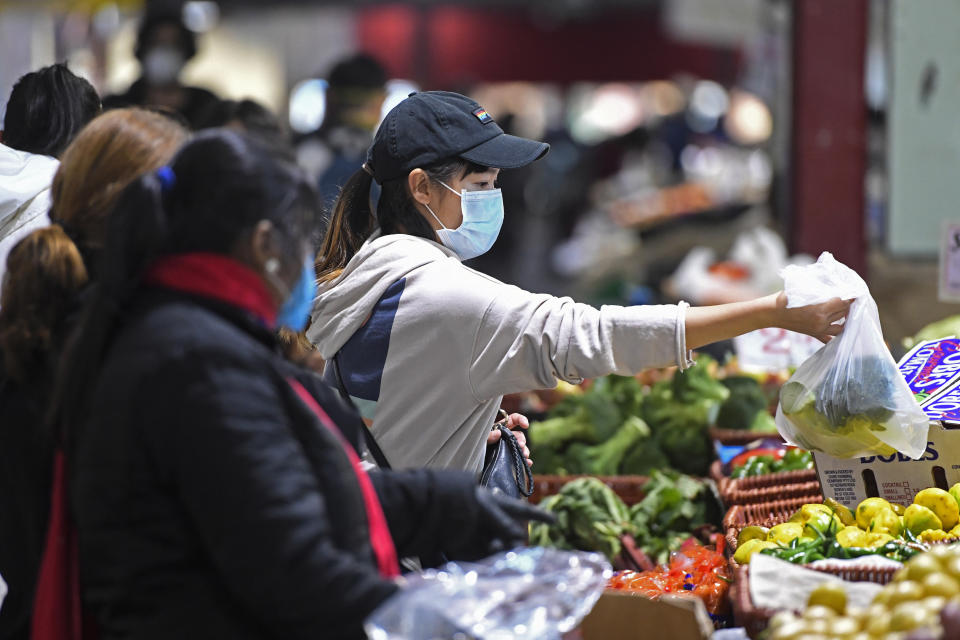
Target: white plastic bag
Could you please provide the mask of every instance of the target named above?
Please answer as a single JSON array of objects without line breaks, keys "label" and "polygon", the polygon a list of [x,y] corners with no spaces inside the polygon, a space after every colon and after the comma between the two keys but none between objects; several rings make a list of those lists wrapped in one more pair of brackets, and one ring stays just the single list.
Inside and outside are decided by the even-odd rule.
[{"label": "white plastic bag", "polygon": [[871,455],[890,455],[898,451],[914,459],[920,458],[926,448],[929,419],[921,409],[900,373],[883,339],[877,308],[864,281],[856,272],[836,261],[830,253],[824,252],[816,263],[808,266],[788,266],[782,270],[789,307],[797,307],[824,302],[832,298],[854,299],[843,332],[802,363],[781,391],[776,421],[780,434],[791,444],[843,458]]},{"label": "white plastic bag", "polygon": [[602,592],[611,573],[610,566],[602,554],[532,547],[496,554],[475,563],[450,563],[440,568],[404,577],[401,589],[372,613],[365,623],[365,631],[371,640],[551,640],[559,640],[560,636],[576,627],[591,610]]}]

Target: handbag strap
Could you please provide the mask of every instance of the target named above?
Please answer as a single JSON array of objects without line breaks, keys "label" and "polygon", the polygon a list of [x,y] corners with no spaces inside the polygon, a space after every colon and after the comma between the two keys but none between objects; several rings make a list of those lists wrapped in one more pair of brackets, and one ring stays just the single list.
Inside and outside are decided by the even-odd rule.
[{"label": "handbag strap", "polygon": [[496,424],[501,432],[501,437],[507,444],[513,464],[514,478],[519,491],[525,497],[529,497],[533,494],[535,487],[532,473],[524,458],[523,453],[516,438],[510,429],[502,422]]},{"label": "handbag strap", "polygon": [[[367,447],[379,468],[388,470],[392,468],[383,452],[364,421],[360,418],[360,429],[363,435]],[[352,405],[353,403],[344,383],[341,373],[339,362],[339,352],[334,355],[332,360],[334,372],[339,392],[344,399]]]}]

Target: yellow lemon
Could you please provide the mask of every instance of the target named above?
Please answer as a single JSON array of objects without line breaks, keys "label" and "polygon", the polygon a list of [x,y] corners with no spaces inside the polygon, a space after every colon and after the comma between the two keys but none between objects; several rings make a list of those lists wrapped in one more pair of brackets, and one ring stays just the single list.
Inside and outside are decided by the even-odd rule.
[{"label": "yellow lemon", "polygon": [[734,555],[734,561],[740,564],[747,564],[752,556],[757,552],[766,548],[774,548],[777,546],[775,543],[763,540],[755,539],[747,541],[744,545],[738,547]]},{"label": "yellow lemon", "polygon": [[954,497],[955,501],[957,501],[960,505],[960,483],[956,483],[951,487],[949,491],[950,495]]},{"label": "yellow lemon", "polygon": [[834,514],[836,514],[843,524],[845,526],[855,525],[856,521],[854,516],[850,509],[831,498],[826,498],[824,504],[833,510]]},{"label": "yellow lemon", "polygon": [[925,489],[917,493],[914,499],[914,504],[923,506],[935,513],[940,520],[943,528],[948,530],[957,525],[960,520],[960,506],[955,498],[948,492],[938,488],[934,487]]},{"label": "yellow lemon", "polygon": [[878,511],[885,510],[892,510],[891,504],[887,500],[877,497],[864,499],[857,507],[855,515],[857,524],[861,529],[868,530],[870,523],[873,519]]},{"label": "yellow lemon", "polygon": [[896,503],[889,503],[894,512],[899,516],[903,516],[905,509],[903,505]]},{"label": "yellow lemon", "polygon": [[882,533],[887,533],[894,537],[899,536],[902,530],[900,519],[891,509],[878,509],[868,527],[869,532]]},{"label": "yellow lemon", "polygon": [[794,522],[787,522],[775,526],[770,529],[766,539],[784,546],[787,546],[793,540],[802,536],[804,529],[804,525]]},{"label": "yellow lemon", "polygon": [[893,585],[888,599],[888,606],[893,607],[901,603],[906,602],[911,603],[915,601],[920,600],[925,596],[925,590],[921,584],[912,580],[908,580],[897,583]]},{"label": "yellow lemon", "polygon": [[837,614],[842,615],[845,613],[847,604],[847,595],[842,585],[838,582],[831,581],[820,584],[810,593],[807,603],[808,608],[818,605],[827,607],[832,610]]},{"label": "yellow lemon", "polygon": [[738,535],[737,540],[738,548],[750,540],[756,539],[763,540],[767,539],[768,531],[769,531],[766,527],[756,526],[747,526],[742,529]]},{"label": "yellow lemon", "polygon": [[938,529],[929,529],[921,532],[918,539],[925,543],[931,543],[943,541],[951,538],[951,534],[945,531]]},{"label": "yellow lemon", "polygon": [[905,565],[904,569],[897,573],[905,579],[918,582],[922,582],[927,576],[940,573],[943,569],[941,563],[934,557],[927,553],[923,553],[911,558]]},{"label": "yellow lemon", "polygon": [[953,578],[943,573],[933,573],[923,578],[922,583],[925,592],[927,596],[940,596],[944,598],[952,598],[960,593],[960,584]]},{"label": "yellow lemon", "polygon": [[846,548],[851,547],[868,547],[868,533],[855,526],[848,526],[838,532],[836,538],[840,545]]},{"label": "yellow lemon", "polygon": [[918,504],[913,504],[906,508],[904,516],[904,523],[908,530],[915,535],[919,535],[924,531],[930,529],[942,529],[942,524],[939,518],[933,511],[926,507]]},{"label": "yellow lemon", "polygon": [[906,602],[896,607],[895,607],[891,614],[889,626],[889,630],[894,632],[901,631],[910,631],[921,627],[928,626],[932,621],[932,616],[923,608],[915,606],[913,602]]},{"label": "yellow lemon", "polygon": [[876,549],[895,539],[891,534],[874,532],[868,534],[866,548]]},{"label": "yellow lemon", "polygon": [[814,503],[809,503],[801,506],[801,508],[790,518],[789,522],[798,522],[805,524],[815,515],[819,513],[823,513],[829,516],[833,516],[833,512],[829,507],[824,504]]}]

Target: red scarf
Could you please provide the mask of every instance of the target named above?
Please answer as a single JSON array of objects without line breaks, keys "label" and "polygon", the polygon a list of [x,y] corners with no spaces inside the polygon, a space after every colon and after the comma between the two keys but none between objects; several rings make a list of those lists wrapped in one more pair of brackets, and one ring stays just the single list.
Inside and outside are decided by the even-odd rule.
[{"label": "red scarf", "polygon": [[148,269],[144,277],[144,284],[163,287],[221,301],[250,312],[271,329],[276,326],[277,306],[259,274],[236,260],[220,254],[198,252],[163,257],[154,262]]},{"label": "red scarf", "polygon": [[[261,277],[252,270],[229,257],[207,253],[191,253],[161,258],[150,266],[145,277],[146,283],[221,301],[250,312],[270,327],[275,326],[276,307]],[[323,426],[335,435],[349,458],[363,497],[369,529],[370,541],[381,575],[388,578],[400,575],[396,552],[381,505],[369,477],[360,465],[360,461],[352,447],[343,437],[340,431],[315,400],[300,383],[291,378],[288,382],[298,396],[318,418]]]}]

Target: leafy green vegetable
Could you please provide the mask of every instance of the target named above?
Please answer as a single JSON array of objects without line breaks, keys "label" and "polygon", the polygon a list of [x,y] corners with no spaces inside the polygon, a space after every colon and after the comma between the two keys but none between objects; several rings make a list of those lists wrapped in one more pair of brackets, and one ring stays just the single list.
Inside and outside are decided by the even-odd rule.
[{"label": "leafy green vegetable", "polygon": [[689,537],[691,531],[706,524],[719,524],[721,509],[716,497],[705,484],[695,479],[673,471],[654,471],[644,488],[645,498],[630,509],[630,515],[635,531],[638,544],[646,553],[659,562],[665,562],[670,551],[675,550],[682,541]]},{"label": "leafy green vegetable", "polygon": [[532,425],[530,431],[531,442],[538,450],[543,447],[559,450],[572,442],[582,442],[596,444],[606,441],[618,431],[628,417],[638,415],[643,396],[642,386],[634,378],[618,376],[606,376],[595,381],[591,387],[582,394],[568,396],[552,410],[548,419]]},{"label": "leafy green vegetable", "polygon": [[627,475],[639,475],[648,476],[654,469],[661,469],[669,465],[669,460],[654,439],[645,439],[636,443],[625,455],[621,463],[620,473]]},{"label": "leafy green vegetable", "polygon": [[672,383],[673,399],[682,402],[701,400],[712,400],[718,403],[724,402],[730,395],[730,391],[720,382],[711,375],[711,368],[716,364],[714,360],[708,356],[702,354],[698,357],[696,365],[683,371],[678,371],[673,378]]},{"label": "leafy green vegetable", "polygon": [[658,446],[666,455],[672,467],[682,472],[694,475],[706,475],[714,456],[713,446],[708,433],[708,426],[712,423],[718,407],[717,403],[709,399],[703,399],[694,402],[671,404],[660,421],[655,427],[655,435]]},{"label": "leafy green vegetable", "polygon": [[904,346],[909,349],[920,342],[960,335],[960,315],[954,315],[930,324],[922,328],[917,334],[912,337],[904,339]]},{"label": "leafy green vegetable", "polygon": [[716,426],[723,429],[749,429],[759,413],[767,414],[767,400],[762,388],[755,379],[745,376],[725,378],[722,383],[730,392],[730,396],[724,401],[719,410],[716,421]]},{"label": "leafy green vegetable", "polygon": [[650,429],[643,420],[636,416],[631,416],[626,420],[618,431],[608,440],[600,444],[591,446],[581,443],[575,443],[570,446],[564,456],[564,466],[568,473],[577,474],[581,473],[595,475],[615,475],[618,471],[621,463],[627,451],[637,443],[650,435]]},{"label": "leafy green vegetable", "polygon": [[611,489],[595,478],[579,478],[568,483],[555,495],[541,500],[540,507],[554,514],[558,520],[554,524],[530,523],[530,545],[603,552],[611,560],[622,551],[622,535],[632,535],[640,547],[652,558],[664,562],[696,528],[706,524],[719,524],[720,508],[715,495],[704,483],[678,473],[654,471],[649,481],[644,486],[645,498],[629,510]]},{"label": "leafy green vegetable", "polygon": [[757,413],[753,420],[749,425],[748,430],[754,432],[766,434],[774,434],[778,432],[778,429],[774,418],[765,409],[758,413]]},{"label": "leafy green vegetable", "polygon": [[541,501],[540,507],[554,514],[558,520],[552,524],[535,522],[530,524],[530,541],[531,545],[602,552],[612,561],[622,549],[621,536],[634,533],[628,508],[611,489],[595,478],[579,478],[564,485],[559,493]]}]

